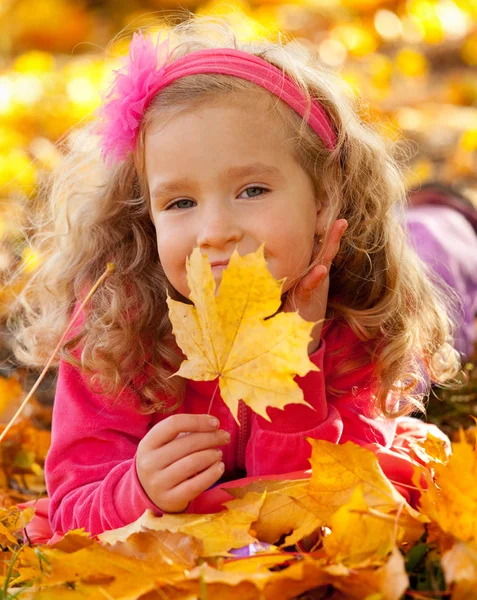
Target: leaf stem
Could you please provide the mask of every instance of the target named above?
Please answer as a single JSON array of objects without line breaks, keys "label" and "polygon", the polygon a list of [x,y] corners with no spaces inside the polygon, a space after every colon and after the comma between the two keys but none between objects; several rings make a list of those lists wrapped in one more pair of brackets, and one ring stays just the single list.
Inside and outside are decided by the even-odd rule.
[{"label": "leaf stem", "polygon": [[30,391],[16,412],[0,435],[0,443],[1,443],[16,420],[22,412],[45,376],[53,360],[60,348],[69,332],[86,304],[99,286],[109,274],[113,272],[115,267],[114,263],[108,263],[106,269],[89,291],[87,295],[79,306],[77,311],[68,324],[52,354],[48,360],[43,370]]},{"label": "leaf stem", "polygon": [[217,384],[214,391],[212,396],[211,399],[208,410],[207,414],[209,415],[211,410],[212,404],[216,394],[219,387],[219,383],[217,383]]}]

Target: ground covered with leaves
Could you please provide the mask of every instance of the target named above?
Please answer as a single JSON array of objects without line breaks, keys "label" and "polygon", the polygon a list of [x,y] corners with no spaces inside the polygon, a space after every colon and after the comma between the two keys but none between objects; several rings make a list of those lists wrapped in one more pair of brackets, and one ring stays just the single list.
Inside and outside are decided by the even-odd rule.
[{"label": "ground covered with leaves", "polygon": [[[470,415],[477,411],[477,376],[474,359],[465,366],[470,380],[460,389],[436,390],[429,401],[429,418],[454,438],[452,457],[447,459],[440,442],[434,437],[415,447],[417,455],[427,454],[433,468],[416,473],[414,481],[417,488],[426,488],[416,511],[392,488],[371,452],[350,443],[336,446],[323,441],[309,440],[313,447],[311,479],[260,483],[230,490],[230,499],[223,512],[211,515],[168,515],[159,519],[148,513],[130,526],[93,538],[83,531],[73,531],[52,545],[32,544],[23,534],[24,527],[33,517],[35,508],[18,509],[16,503],[44,496],[43,465],[49,442],[50,408],[37,401],[29,408],[29,416],[12,428],[1,447],[0,540],[3,551],[0,599],[102,598],[123,600],[184,599],[340,598],[361,599],[438,598],[467,599],[477,597],[477,458]],[[18,373],[0,379],[3,409],[7,413],[22,394],[20,381],[24,374]]]}]

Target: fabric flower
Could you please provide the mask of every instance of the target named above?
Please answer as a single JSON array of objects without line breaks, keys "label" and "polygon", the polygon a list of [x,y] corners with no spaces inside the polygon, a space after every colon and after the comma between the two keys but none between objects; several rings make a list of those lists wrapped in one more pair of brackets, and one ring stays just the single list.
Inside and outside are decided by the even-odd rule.
[{"label": "fabric flower", "polygon": [[169,40],[162,42],[159,37],[156,45],[151,36],[145,38],[140,31],[134,34],[129,49],[129,53],[125,67],[116,71],[114,80],[102,106],[97,115],[99,120],[96,132],[102,137],[102,155],[105,162],[122,161],[134,149],[136,138],[141,120],[147,107],[160,88],[166,66],[169,53]]}]

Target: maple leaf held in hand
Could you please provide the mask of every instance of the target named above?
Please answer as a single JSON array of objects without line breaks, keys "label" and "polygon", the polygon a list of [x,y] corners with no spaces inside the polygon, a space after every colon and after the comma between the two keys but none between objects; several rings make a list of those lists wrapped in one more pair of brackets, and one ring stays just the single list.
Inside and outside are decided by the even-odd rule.
[{"label": "maple leaf held in hand", "polygon": [[216,296],[216,285],[208,259],[196,247],[187,262],[187,277],[193,306],[168,299],[169,313],[177,343],[187,357],[176,374],[192,380],[215,380],[218,376],[221,395],[237,421],[238,403],[240,399],[268,421],[267,406],[281,408],[290,403],[306,404],[302,391],[293,378],[318,369],[309,359],[307,349],[314,323],[305,322],[297,313],[276,313],[280,307],[283,282],[275,280],[266,267],[263,246],[256,252],[242,257],[235,251],[222,275],[219,291]]}]

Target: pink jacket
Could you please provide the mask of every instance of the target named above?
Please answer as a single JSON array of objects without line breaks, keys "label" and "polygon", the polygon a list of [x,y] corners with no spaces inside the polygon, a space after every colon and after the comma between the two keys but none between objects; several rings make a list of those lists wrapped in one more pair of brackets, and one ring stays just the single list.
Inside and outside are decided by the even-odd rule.
[{"label": "pink jacket", "polygon": [[[348,327],[333,321],[324,326],[320,348],[309,358],[321,369],[297,380],[310,407],[291,404],[283,410],[269,409],[270,423],[253,413],[241,401],[239,410],[240,428],[235,422],[229,410],[217,394],[210,413],[219,418],[222,427],[231,433],[231,443],[222,448],[226,479],[233,479],[243,474],[253,477],[281,474],[308,469],[311,449],[306,437],[341,443],[351,440],[376,452],[387,475],[409,499],[408,489],[398,484],[412,485],[413,464],[409,454],[409,442],[418,437],[425,437],[429,426],[415,419],[395,419],[373,418],[372,363],[339,375],[339,368],[344,358],[367,356],[365,344],[359,341]],[[53,416],[52,443],[46,463],[46,481],[50,499],[49,516],[53,532],[83,527],[93,534],[123,526],[135,520],[148,508],[158,514],[162,513],[150,500],[139,483],[135,466],[135,455],[138,444],[151,427],[164,418],[163,414],[142,415],[137,411],[138,399],[132,391],[126,391],[115,400],[90,392],[80,371],[64,361],[60,366]],[[199,414],[207,412],[216,383],[189,381],[184,402],[177,412]],[[342,391],[340,395],[325,390],[325,380],[329,388]],[[194,513],[194,501],[187,510]],[[433,434],[439,435],[437,428],[433,428]],[[338,352],[345,347],[344,355]]]}]

